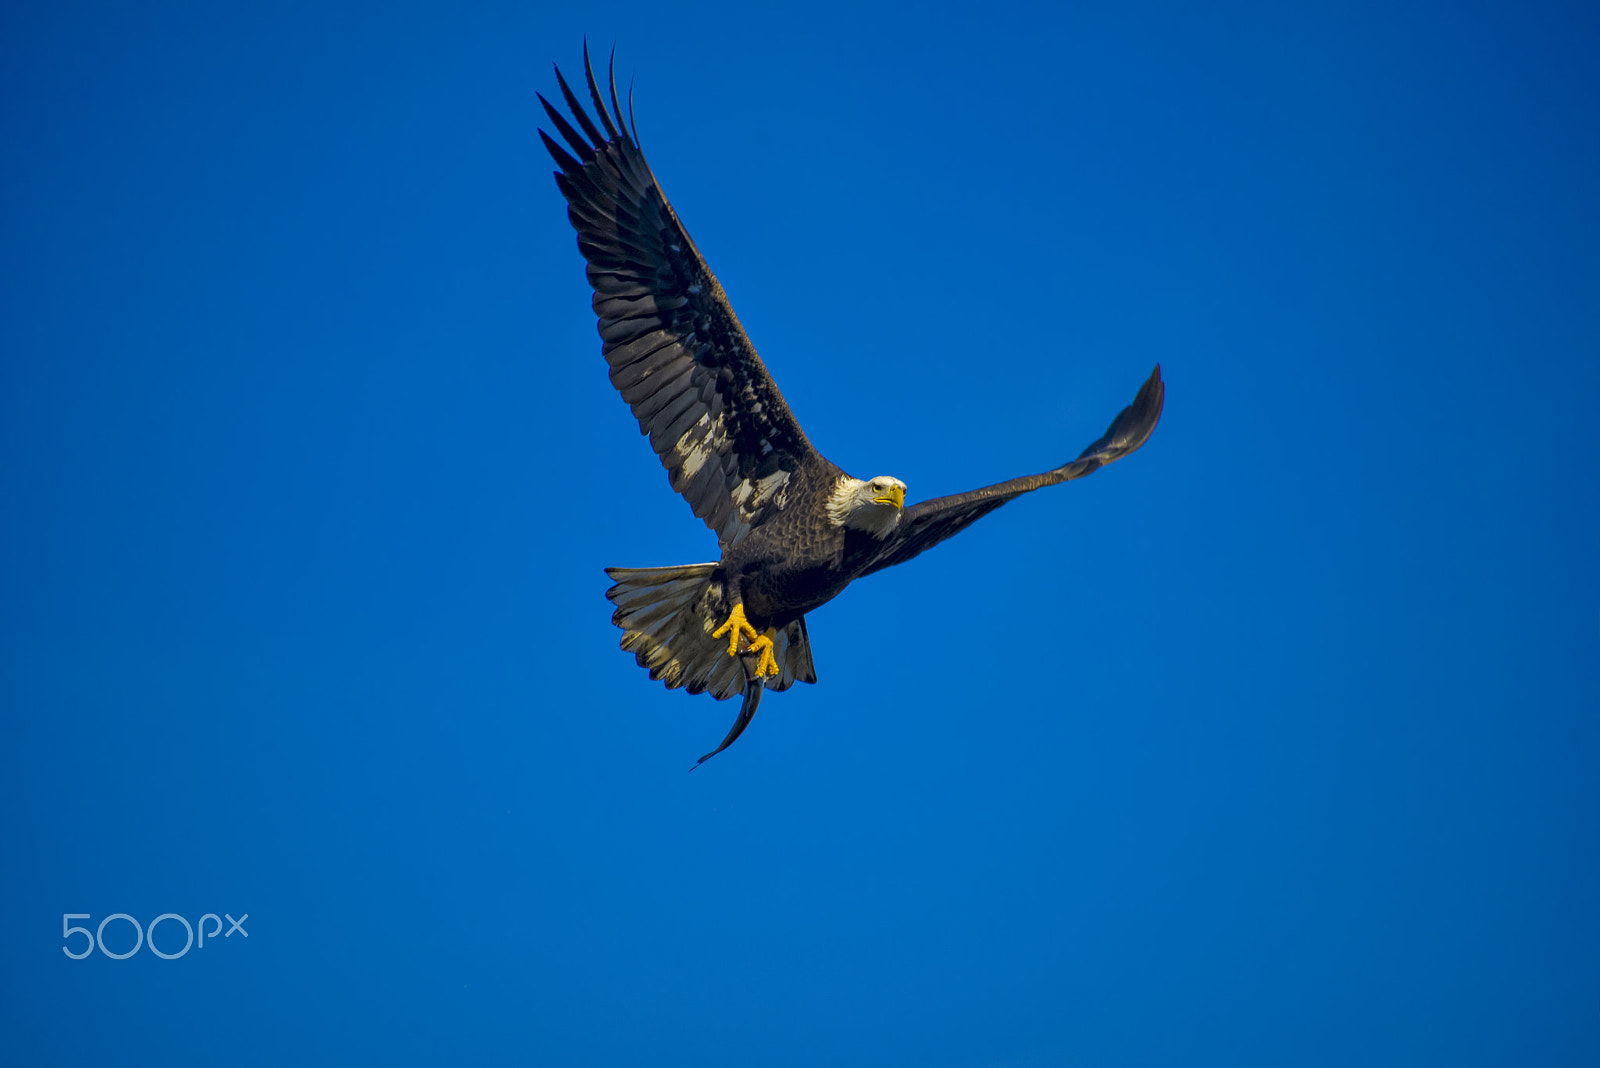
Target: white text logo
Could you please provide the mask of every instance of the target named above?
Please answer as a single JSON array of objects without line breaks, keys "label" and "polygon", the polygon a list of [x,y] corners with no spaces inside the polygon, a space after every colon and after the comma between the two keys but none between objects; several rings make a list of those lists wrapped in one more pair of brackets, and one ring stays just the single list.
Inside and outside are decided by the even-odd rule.
[{"label": "white text logo", "polygon": [[[222,918],[226,918],[230,926],[222,938],[228,938],[237,933],[248,939],[248,933],[243,926],[249,913],[242,914],[237,920],[225,912],[222,917],[207,912],[193,927],[182,915],[167,913],[156,916],[145,929],[128,913],[116,913],[104,917],[92,933],[87,927],[71,925],[71,921],[79,919],[90,920],[92,914],[63,914],[63,939],[69,943],[61,949],[71,959],[80,960],[90,956],[97,946],[103,955],[117,961],[133,956],[147,943],[150,951],[159,957],[170,960],[182,957],[193,947],[204,948],[208,937],[214,941],[222,930]],[[106,947],[104,937],[105,929],[114,921],[124,921],[133,928],[135,938],[132,948],[124,952],[114,952]],[[156,930],[163,922],[180,925],[185,932],[185,940],[181,948],[172,953],[164,951],[156,945]],[[81,952],[73,952],[71,940],[75,934],[85,935],[86,943]],[[207,920],[214,924],[209,932],[206,928]]]}]

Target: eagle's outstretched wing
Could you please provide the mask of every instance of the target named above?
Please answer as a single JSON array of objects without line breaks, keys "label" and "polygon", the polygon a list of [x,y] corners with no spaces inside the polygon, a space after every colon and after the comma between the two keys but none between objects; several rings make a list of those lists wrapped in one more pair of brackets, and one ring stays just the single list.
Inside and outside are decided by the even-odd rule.
[{"label": "eagle's outstretched wing", "polygon": [[541,95],[539,100],[571,152],[540,130],[545,145],[561,169],[554,177],[565,198],[594,293],[593,303],[612,382],[620,390],[668,472],[671,484],[727,547],[784,505],[791,473],[816,454],[744,332],[721,287],[662,192],[637,143],[637,133],[623,124],[612,63],[609,110],[602,99],[585,44],[584,57],[587,86],[603,130],[597,127],[557,69],[558,86],[581,132]]},{"label": "eagle's outstretched wing", "polygon": [[1015,497],[1042,487],[1080,478],[1138,449],[1148,439],[1160,417],[1165,395],[1158,364],[1131,404],[1118,415],[1102,437],[1087,447],[1076,460],[1046,473],[1023,477],[965,493],[924,501],[906,509],[894,533],[888,537],[862,574],[868,574],[906,561],[959,532]]}]

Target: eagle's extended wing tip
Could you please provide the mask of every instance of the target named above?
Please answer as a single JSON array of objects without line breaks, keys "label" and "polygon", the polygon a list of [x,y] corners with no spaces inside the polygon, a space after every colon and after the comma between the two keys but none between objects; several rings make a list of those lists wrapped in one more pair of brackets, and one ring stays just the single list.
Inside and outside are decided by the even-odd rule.
[{"label": "eagle's extended wing tip", "polygon": [[[1152,409],[1149,417],[1149,424],[1144,435],[1145,439],[1152,432],[1164,409],[1164,400],[1165,384],[1161,372],[1161,365],[1157,363],[1135,401],[1134,405],[1136,409],[1141,407],[1141,400]],[[1145,397],[1147,390],[1150,395]]]},{"label": "eagle's extended wing tip", "polygon": [[1159,420],[1164,408],[1164,383],[1159,362],[1142,386],[1133,401],[1116,419],[1103,440],[1117,448],[1119,457],[1136,450],[1149,438]]},{"label": "eagle's extended wing tip", "polygon": [[1164,410],[1164,385],[1158,363],[1131,403],[1118,414],[1101,438],[1089,445],[1076,460],[1057,471],[1068,479],[1079,478],[1106,464],[1113,462],[1139,449],[1151,436]]},{"label": "eagle's extended wing tip", "polygon": [[1135,400],[1135,405],[1146,399],[1146,394],[1152,391],[1164,392],[1164,382],[1161,371],[1161,366],[1158,362],[1142,386]]}]

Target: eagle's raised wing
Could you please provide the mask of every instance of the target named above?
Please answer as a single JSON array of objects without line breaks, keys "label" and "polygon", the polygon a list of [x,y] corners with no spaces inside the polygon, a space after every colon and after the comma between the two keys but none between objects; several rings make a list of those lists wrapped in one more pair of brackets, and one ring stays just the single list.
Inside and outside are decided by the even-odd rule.
[{"label": "eagle's raised wing", "polygon": [[1164,387],[1158,364],[1129,407],[1118,415],[1102,437],[1087,447],[1075,461],[1043,474],[1027,476],[969,492],[921,502],[904,510],[894,533],[887,538],[862,574],[868,574],[906,561],[959,532],[1013,498],[1042,487],[1080,478],[1138,449],[1148,439],[1160,417],[1164,400]]},{"label": "eagle's raised wing", "polygon": [[611,66],[610,111],[602,99],[585,44],[584,57],[587,86],[604,132],[597,127],[557,69],[558,86],[582,133],[541,95],[540,101],[571,153],[541,130],[543,142],[561,169],[556,175],[585,260],[611,381],[620,390],[668,472],[670,482],[726,548],[785,504],[788,479],[801,463],[816,454],[747,337],[724,292],[663,194],[637,143],[637,133],[624,126]]}]

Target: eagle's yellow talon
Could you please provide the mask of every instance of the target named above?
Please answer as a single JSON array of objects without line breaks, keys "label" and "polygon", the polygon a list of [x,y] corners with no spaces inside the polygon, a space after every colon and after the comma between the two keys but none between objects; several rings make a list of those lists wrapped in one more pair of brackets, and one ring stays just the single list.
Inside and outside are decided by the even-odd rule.
[{"label": "eagle's yellow talon", "polygon": [[757,633],[747,621],[741,604],[735,604],[726,622],[712,632],[711,638],[719,638],[725,633],[729,634],[728,652],[731,657],[737,655],[740,637],[747,637],[753,640],[758,637]]},{"label": "eagle's yellow talon", "polygon": [[773,652],[774,644],[772,638],[773,630],[769,632],[754,639],[746,651],[751,652],[759,652],[760,655],[756,672],[756,677],[777,676],[780,672]]},{"label": "eagle's yellow talon", "polygon": [[735,604],[726,622],[711,633],[713,639],[722,637],[725,633],[729,635],[728,655],[739,656],[739,642],[742,637],[750,640],[746,652],[760,653],[756,673],[757,677],[776,676],[780,673],[773,652],[772,630],[765,635],[760,634],[748,623],[741,604]]}]

